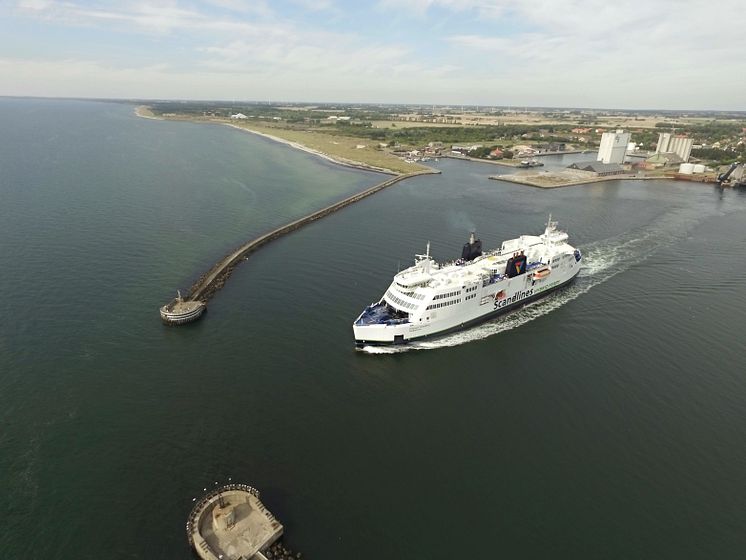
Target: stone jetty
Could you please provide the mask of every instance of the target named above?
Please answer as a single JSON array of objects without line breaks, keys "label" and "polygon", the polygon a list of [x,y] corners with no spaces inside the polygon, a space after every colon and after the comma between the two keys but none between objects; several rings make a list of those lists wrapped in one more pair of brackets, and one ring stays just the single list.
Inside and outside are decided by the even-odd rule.
[{"label": "stone jetty", "polygon": [[263,560],[267,558],[263,552],[269,552],[269,557],[278,557],[277,546],[273,546],[283,534],[283,526],[266,508],[260,499],[260,492],[249,485],[241,484],[229,484],[213,490],[197,501],[190,513],[186,526],[188,541],[202,560],[238,559],[245,560]]},{"label": "stone jetty", "polygon": [[[219,261],[192,286],[187,297],[181,300],[181,306],[185,308],[184,304],[191,302],[201,302],[199,315],[189,320],[193,320],[200,317],[207,302],[216,292],[220,290],[230,276],[234,268],[251,253],[268,243],[292,232],[312,222],[327,216],[378,192],[403,180],[420,175],[439,174],[440,170],[424,170],[395,176],[358,193],[269,232],[242,245]],[[161,308],[161,317],[165,323],[175,325],[185,323],[178,313],[164,316],[164,309],[177,309],[177,300],[173,300]]]},{"label": "stone jetty", "polygon": [[202,315],[206,307],[204,302],[197,300],[184,300],[178,290],[177,297],[173,300],[160,308],[160,313],[162,321],[167,324],[182,324],[196,320]]}]

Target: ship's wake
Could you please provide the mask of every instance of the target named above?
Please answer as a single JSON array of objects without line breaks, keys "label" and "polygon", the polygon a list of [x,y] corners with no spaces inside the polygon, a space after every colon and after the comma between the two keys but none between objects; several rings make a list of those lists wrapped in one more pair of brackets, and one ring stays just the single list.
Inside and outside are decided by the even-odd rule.
[{"label": "ship's wake", "polygon": [[419,350],[429,350],[455,346],[479,340],[519,327],[552,311],[574,300],[594,287],[644,261],[659,249],[685,237],[705,216],[701,213],[695,213],[688,209],[677,209],[659,217],[652,225],[617,236],[582,246],[583,264],[575,282],[542,299],[468,329],[440,337],[396,346],[364,346],[358,350],[371,354],[389,354]]}]

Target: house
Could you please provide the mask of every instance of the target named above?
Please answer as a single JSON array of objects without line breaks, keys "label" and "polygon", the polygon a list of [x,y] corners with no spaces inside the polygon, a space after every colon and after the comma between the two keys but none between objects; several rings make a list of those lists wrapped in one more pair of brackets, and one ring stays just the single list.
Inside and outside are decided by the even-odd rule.
[{"label": "house", "polygon": [[241,113],[231,114],[230,117],[231,119],[238,120],[247,119],[247,116]]},{"label": "house", "polygon": [[475,144],[471,145],[452,145],[452,150],[455,151],[462,151],[466,152],[474,150],[483,147],[483,145],[481,144]]},{"label": "house", "polygon": [[502,158],[503,156],[503,152],[500,148],[496,148],[490,152],[489,156],[493,158]]},{"label": "house", "polygon": [[539,152],[531,146],[525,145],[515,145],[512,150],[516,157],[521,157],[532,156]]}]

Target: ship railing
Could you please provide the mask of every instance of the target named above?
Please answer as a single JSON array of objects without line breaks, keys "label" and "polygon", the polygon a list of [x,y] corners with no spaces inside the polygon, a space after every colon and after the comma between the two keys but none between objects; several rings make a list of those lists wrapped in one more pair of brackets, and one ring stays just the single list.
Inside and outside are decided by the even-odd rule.
[{"label": "ship railing", "polygon": [[493,284],[505,278],[505,275],[501,274],[493,274],[495,275],[491,275],[488,277],[483,279],[482,286],[483,287]]}]

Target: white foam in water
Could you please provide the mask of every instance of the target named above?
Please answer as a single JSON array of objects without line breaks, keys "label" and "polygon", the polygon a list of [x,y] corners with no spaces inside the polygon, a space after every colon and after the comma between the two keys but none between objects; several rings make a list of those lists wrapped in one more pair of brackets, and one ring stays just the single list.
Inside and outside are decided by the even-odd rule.
[{"label": "white foam in water", "polygon": [[562,306],[616,275],[645,260],[654,252],[682,237],[705,217],[702,213],[693,213],[692,209],[672,211],[660,217],[648,227],[581,247],[583,254],[583,265],[576,279],[571,285],[530,304],[474,327],[438,338],[410,342],[406,345],[386,346],[364,346],[358,350],[371,354],[390,354],[418,350],[428,350],[456,346],[488,337],[521,326]]}]

